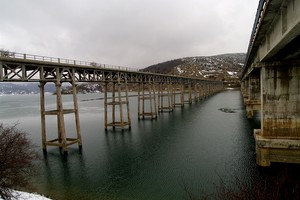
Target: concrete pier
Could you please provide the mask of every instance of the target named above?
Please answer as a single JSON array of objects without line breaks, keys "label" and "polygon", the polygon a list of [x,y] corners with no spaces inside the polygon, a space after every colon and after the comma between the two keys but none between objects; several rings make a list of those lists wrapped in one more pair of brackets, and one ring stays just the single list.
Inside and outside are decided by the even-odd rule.
[{"label": "concrete pier", "polygon": [[249,118],[253,118],[254,112],[254,111],[258,111],[261,110],[261,98],[260,89],[261,91],[260,84],[260,75],[257,71],[255,74],[251,74],[249,77],[248,84],[249,82],[248,89],[247,95],[248,93],[247,99],[244,99],[246,108],[247,116]]},{"label": "concrete pier", "polygon": [[255,134],[257,154],[257,161],[260,166],[269,166],[271,162],[279,162],[300,163],[300,82],[300,63],[292,62],[294,63],[286,63],[274,62],[272,63],[265,63],[261,69],[262,89],[262,97],[261,130],[256,130]]}]

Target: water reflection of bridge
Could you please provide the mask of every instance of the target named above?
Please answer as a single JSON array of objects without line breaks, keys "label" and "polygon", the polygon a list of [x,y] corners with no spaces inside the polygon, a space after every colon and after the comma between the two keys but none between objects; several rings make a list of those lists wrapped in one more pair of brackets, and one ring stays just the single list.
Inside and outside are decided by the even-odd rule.
[{"label": "water reflection of bridge", "polygon": [[[198,101],[223,89],[223,83],[219,81],[205,80],[194,78],[152,73],[142,72],[136,69],[132,69],[116,66],[108,65],[65,59],[1,51],[0,60],[0,82],[40,82],[40,96],[41,126],[43,149],[46,151],[47,146],[57,146],[63,148],[64,152],[68,152],[68,146],[77,143],[80,147],[82,146],[78,107],[76,86],[79,82],[102,83],[104,87],[105,129],[110,127],[122,129],[131,127],[131,123],[128,92],[130,87],[134,86],[138,91],[138,117],[143,119],[148,118],[152,119],[157,117],[158,112],[172,112],[175,107],[182,107],[186,103],[190,104],[194,101]],[[56,109],[52,110],[46,110],[45,99],[45,92],[44,88],[46,83],[54,83],[56,87]],[[48,141],[46,135],[46,115],[53,115],[57,117],[58,137]],[[72,109],[64,109],[61,91],[62,87],[62,83],[71,83],[74,106]],[[66,133],[64,115],[74,113],[77,134],[77,138],[69,138]],[[108,115],[108,109],[111,109],[111,116]]]}]

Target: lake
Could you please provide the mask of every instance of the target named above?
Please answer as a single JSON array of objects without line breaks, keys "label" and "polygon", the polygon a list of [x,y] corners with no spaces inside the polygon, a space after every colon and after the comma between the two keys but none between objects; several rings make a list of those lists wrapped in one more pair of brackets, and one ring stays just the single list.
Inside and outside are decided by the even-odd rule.
[{"label": "lake", "polygon": [[[240,90],[226,90],[191,105],[187,104],[182,108],[176,108],[172,113],[160,113],[156,120],[138,120],[137,113],[137,96],[130,97],[130,106],[132,122],[131,130],[104,130],[104,101],[96,99],[103,97],[103,94],[78,94],[79,104],[80,121],[83,145],[83,150],[79,151],[77,145],[70,146],[68,156],[64,157],[58,147],[48,147],[47,156],[41,156],[41,160],[37,161],[40,171],[40,175],[33,178],[32,183],[35,191],[55,199],[114,199],[118,200],[151,199],[189,199],[185,187],[196,196],[203,190],[207,192],[213,192],[214,186],[222,180],[229,183],[237,178],[246,184],[252,185],[258,177],[267,175],[277,176],[284,166],[276,163],[266,170],[257,166],[255,162],[255,145],[253,135],[253,128],[260,128],[260,117],[258,112],[251,121],[247,119]],[[41,139],[39,95],[21,95],[17,96],[0,96],[0,121],[5,124],[19,123],[18,128],[26,131],[42,155]],[[57,132],[56,117],[47,115],[47,123],[48,139],[56,136]],[[67,137],[75,135],[75,126],[74,115],[65,115]],[[55,108],[55,96],[46,94],[47,109]],[[72,108],[72,96],[64,95],[64,108]]]}]

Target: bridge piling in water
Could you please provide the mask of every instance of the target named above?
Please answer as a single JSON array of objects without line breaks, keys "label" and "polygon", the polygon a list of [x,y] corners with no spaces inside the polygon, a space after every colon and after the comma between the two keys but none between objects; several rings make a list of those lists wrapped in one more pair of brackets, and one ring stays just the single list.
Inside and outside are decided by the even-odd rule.
[{"label": "bridge piling in water", "polygon": [[[124,130],[126,126],[130,129],[131,127],[131,122],[129,105],[128,88],[127,84],[126,83],[116,82],[112,82],[112,96],[111,98],[112,100],[108,102],[109,97],[108,96],[108,84],[110,83],[105,83],[105,94],[104,98],[105,116],[105,130],[108,130],[108,127],[113,127],[113,129],[120,127],[122,131],[123,130]],[[109,122],[108,115],[108,106],[112,106],[111,117],[111,122]],[[123,96],[122,95],[122,85],[124,88],[125,97]],[[127,106],[126,107],[126,114],[124,114],[123,105]],[[118,110],[119,112],[119,116],[117,119],[116,114]],[[127,122],[126,119],[126,115],[127,117]]]},{"label": "bridge piling in water", "polygon": [[173,103],[174,101],[173,107],[184,107],[184,85],[182,84],[175,83],[177,84],[173,84]]},{"label": "bridge piling in water", "polygon": [[[61,84],[60,80],[55,81],[56,91],[56,110],[50,110],[46,111],[45,106],[45,91],[44,87],[47,82],[41,81],[39,86],[40,88],[40,98],[41,120],[42,142],[43,151],[46,153],[47,151],[47,146],[57,146],[63,149],[65,155],[68,151],[68,146],[73,144],[78,143],[80,150],[82,147],[81,136],[79,118],[78,108],[77,95],[75,81],[72,81],[73,96],[74,108],[72,109],[63,109],[63,102],[61,92]],[[47,140],[46,125],[46,115],[53,115],[57,117],[57,138],[55,139]],[[75,120],[77,137],[75,138],[67,137],[65,125],[64,114],[75,113]]]},{"label": "bridge piling in water", "polygon": [[251,74],[248,79],[248,93],[247,91],[248,96],[246,97],[248,97],[245,101],[246,110],[247,116],[247,118],[253,118],[255,109],[257,111],[261,110],[261,100],[260,89],[261,91],[260,84],[260,74]]},{"label": "bridge piling in water", "polygon": [[192,87],[191,83],[188,83],[187,88],[187,92],[186,89],[186,84],[184,87],[185,90],[184,91],[185,95],[186,93],[188,97],[187,101],[184,97],[184,103],[187,104],[192,104],[193,99],[192,96],[193,91],[192,93]]},{"label": "bridge piling in water", "polygon": [[[145,117],[150,117],[150,119],[154,119],[157,118],[157,111],[156,94],[155,85],[151,83],[139,83],[138,88],[138,118],[143,117],[141,118],[145,119]],[[148,104],[149,108],[145,108]],[[142,108],[141,110],[141,106],[142,104]]]},{"label": "bridge piling in water", "polygon": [[300,101],[300,92],[299,88],[300,82],[300,63],[288,64],[280,64],[275,62],[266,64],[261,68],[262,88],[262,98],[261,129],[255,130],[254,134],[256,142],[257,163],[262,166],[269,166],[273,162],[281,162],[300,163],[300,114],[300,109],[299,105]]},{"label": "bridge piling in water", "polygon": [[173,91],[172,86],[170,83],[163,84],[165,83],[160,83],[162,84],[159,84],[158,102],[158,111],[161,112],[172,112],[173,110],[173,97],[172,99],[173,93],[172,95]]}]

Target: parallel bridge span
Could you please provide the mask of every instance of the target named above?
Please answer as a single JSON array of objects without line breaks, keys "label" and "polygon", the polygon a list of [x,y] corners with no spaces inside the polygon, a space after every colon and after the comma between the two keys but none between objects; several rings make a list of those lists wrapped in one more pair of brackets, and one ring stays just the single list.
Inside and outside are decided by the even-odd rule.
[{"label": "parallel bridge span", "polygon": [[300,61],[300,0],[260,0],[249,44],[245,67],[241,78],[242,92],[244,97],[248,118],[252,118],[256,110],[261,111],[261,129],[254,130],[254,134],[256,145],[257,164],[263,166],[270,166],[273,162],[300,163]]},{"label": "parallel bridge span", "polygon": [[[128,85],[133,85],[138,91],[138,117],[143,119],[148,118],[152,119],[157,117],[157,112],[171,112],[176,107],[182,107],[186,103],[192,103],[192,101],[198,101],[223,89],[223,82],[219,81],[199,79],[195,78],[145,72],[131,68],[73,60],[34,55],[4,51],[0,51],[0,82],[40,82],[40,99],[42,143],[45,153],[48,146],[58,146],[63,149],[66,154],[68,150],[68,146],[77,143],[81,149],[82,145],[76,87],[78,82],[102,83],[104,87],[105,129],[109,127],[116,128],[131,128],[131,121],[129,105],[128,89]],[[56,87],[56,99],[57,109],[53,110],[46,110],[45,101],[45,94],[44,85],[50,82],[54,83]],[[61,91],[61,84],[68,81],[72,86],[74,108],[64,110]],[[58,130],[58,138],[47,141],[46,126],[46,115],[53,115],[57,116]],[[74,113],[77,133],[77,138],[69,138],[66,133],[64,115]],[[108,117],[108,107],[111,106],[112,114]]]}]

